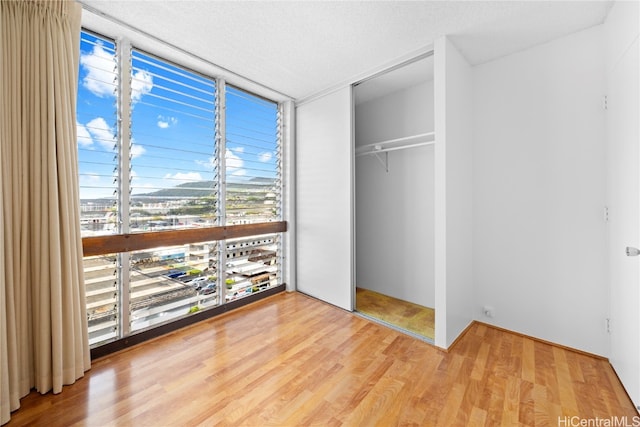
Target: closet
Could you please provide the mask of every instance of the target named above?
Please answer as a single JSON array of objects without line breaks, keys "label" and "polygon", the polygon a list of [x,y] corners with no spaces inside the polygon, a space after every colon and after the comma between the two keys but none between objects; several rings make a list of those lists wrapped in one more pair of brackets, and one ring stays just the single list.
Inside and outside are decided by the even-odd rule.
[{"label": "closet", "polygon": [[[397,61],[400,65],[385,73],[374,73],[371,78],[355,80],[351,83],[296,104],[296,151],[295,286],[297,290],[346,310],[363,312],[356,290],[371,290],[381,295],[435,309],[435,346],[448,349],[472,321],[479,303],[473,300],[472,213],[473,187],[472,158],[473,88],[471,67],[451,42],[443,35],[415,56],[415,61]],[[409,307],[404,320],[414,318]],[[393,307],[393,303],[381,301],[382,307]]]},{"label": "closet", "polygon": [[435,277],[435,234],[434,149],[435,145],[434,120],[434,77],[433,54],[427,53],[416,59],[383,72],[353,85],[355,160],[355,311],[432,341],[434,337]]}]

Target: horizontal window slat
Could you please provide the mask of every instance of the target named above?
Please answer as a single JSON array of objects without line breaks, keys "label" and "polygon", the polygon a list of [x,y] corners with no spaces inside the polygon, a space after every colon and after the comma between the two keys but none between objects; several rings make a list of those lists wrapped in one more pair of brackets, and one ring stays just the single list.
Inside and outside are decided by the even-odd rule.
[{"label": "horizontal window slat", "polygon": [[146,55],[139,53],[134,50],[132,53],[132,59],[135,61],[147,64],[152,66],[158,69],[164,70],[170,73],[192,81],[197,82],[205,86],[208,86],[212,88],[215,87],[215,83],[207,78],[191,73],[182,72],[177,70],[177,67],[164,65],[161,63],[159,59]]},{"label": "horizontal window slat", "polygon": [[[187,107],[191,110],[195,110],[195,112],[190,113],[186,113],[185,110],[174,110],[179,112],[184,115],[188,115],[205,120],[209,120],[213,121],[213,115],[210,120],[207,116],[204,116],[196,113],[201,112],[210,112],[214,111],[206,107],[196,106],[196,105],[181,101],[165,96],[159,95],[155,93],[150,93],[145,96],[168,102],[172,105],[178,105],[183,107]],[[145,102],[146,105],[154,106],[154,103]],[[164,107],[168,110],[171,109]]]},{"label": "horizontal window slat", "polygon": [[205,116],[201,114],[190,113],[183,110],[173,109],[168,107],[153,103],[144,101],[138,101],[137,104],[155,108],[159,110],[171,112],[181,116],[194,118],[199,120],[204,123],[208,123],[210,124],[215,122],[215,119],[213,117]]},{"label": "horizontal window slat", "polygon": [[[176,95],[196,101],[194,104],[187,103],[187,105],[196,105],[200,104],[208,106],[208,110],[213,110],[215,104],[215,100],[192,95],[187,92],[176,89],[170,87],[157,84],[157,80],[155,80],[154,87],[156,90]],[[176,84],[182,86],[186,89],[190,89],[193,91],[199,92],[210,97],[214,90],[205,91],[198,88],[183,85],[183,84],[175,80],[167,79],[160,79],[170,83]],[[156,74],[150,73],[152,77],[160,77]]]}]

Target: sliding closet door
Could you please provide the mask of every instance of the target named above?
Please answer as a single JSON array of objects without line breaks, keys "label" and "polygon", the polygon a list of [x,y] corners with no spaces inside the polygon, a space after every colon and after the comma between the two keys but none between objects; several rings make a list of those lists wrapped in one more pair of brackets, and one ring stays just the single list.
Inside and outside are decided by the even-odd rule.
[{"label": "sliding closet door", "polygon": [[297,107],[296,150],[297,286],[297,290],[347,310],[352,310],[353,245],[352,218],[353,205],[352,176],[352,113],[351,86]]}]

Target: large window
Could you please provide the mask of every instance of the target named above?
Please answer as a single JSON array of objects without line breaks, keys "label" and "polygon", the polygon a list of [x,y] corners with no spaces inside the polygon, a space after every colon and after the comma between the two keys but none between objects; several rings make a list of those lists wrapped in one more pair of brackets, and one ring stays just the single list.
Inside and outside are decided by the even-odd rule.
[{"label": "large window", "polygon": [[[118,43],[83,31],[81,40],[77,124],[83,237],[125,234],[154,233],[169,230],[205,229],[217,226],[264,223],[281,220],[282,183],[281,164],[281,114],[279,104],[225,84],[224,80],[207,77],[131,47],[126,40]],[[91,345],[97,345],[267,289],[281,283],[281,233],[271,233],[224,240],[202,241],[85,257],[85,278]]]}]

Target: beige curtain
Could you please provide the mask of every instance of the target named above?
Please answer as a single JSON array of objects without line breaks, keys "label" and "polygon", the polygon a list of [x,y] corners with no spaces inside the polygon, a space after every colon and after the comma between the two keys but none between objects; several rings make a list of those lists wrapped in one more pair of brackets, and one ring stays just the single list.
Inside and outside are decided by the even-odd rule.
[{"label": "beige curtain", "polygon": [[74,383],[90,367],[80,232],[76,132],[76,101],[81,7],[73,1],[57,0],[0,0],[0,339],[0,425],[8,422],[11,412],[19,407],[19,400],[34,388],[41,393],[62,391],[62,385]]}]

